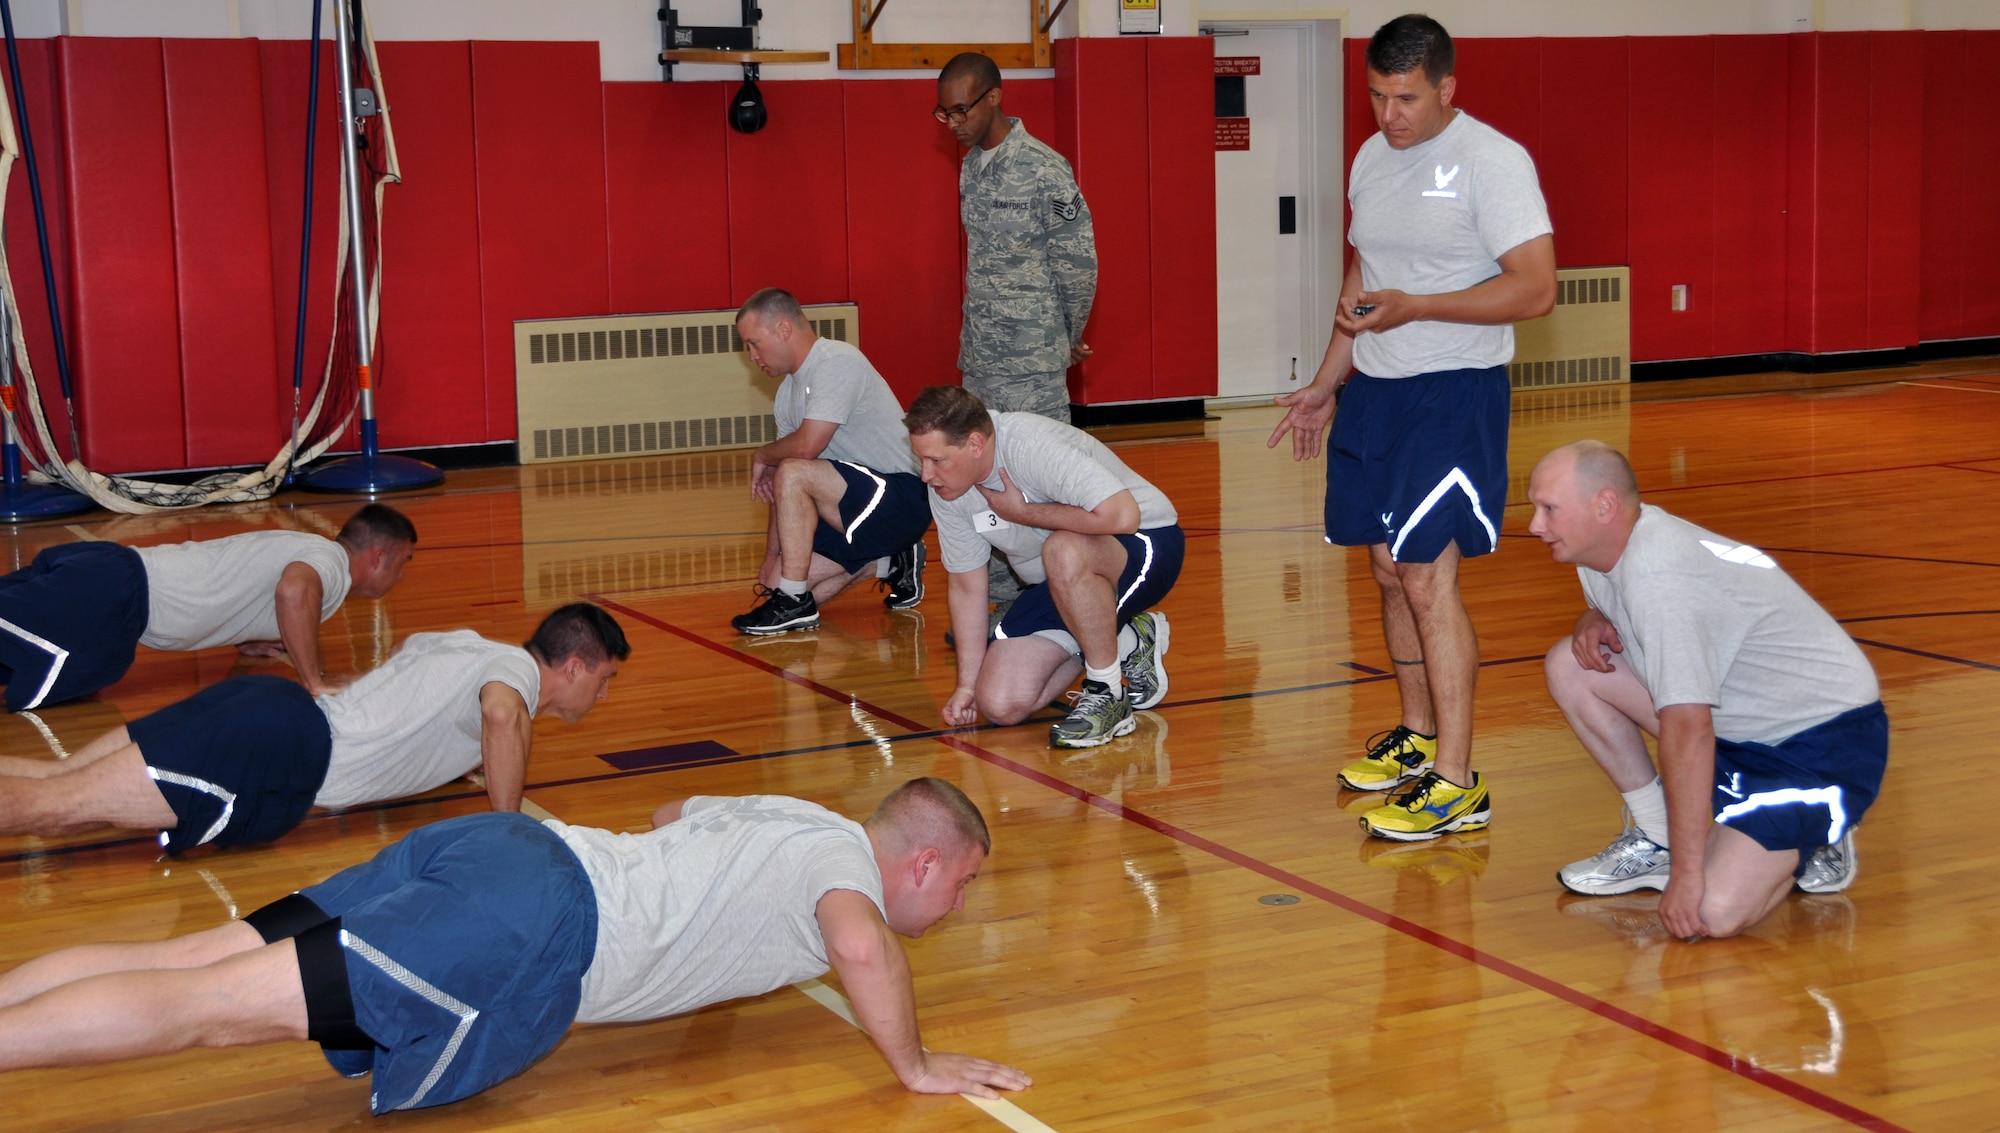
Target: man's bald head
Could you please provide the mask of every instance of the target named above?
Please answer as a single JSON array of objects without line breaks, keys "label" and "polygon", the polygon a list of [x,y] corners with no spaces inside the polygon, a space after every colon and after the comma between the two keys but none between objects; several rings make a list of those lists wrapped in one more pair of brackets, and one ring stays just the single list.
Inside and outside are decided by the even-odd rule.
[{"label": "man's bald head", "polygon": [[1618,561],[1641,510],[1635,473],[1623,453],[1599,440],[1583,440],[1554,449],[1538,462],[1530,479],[1529,498],[1534,510],[1529,531],[1543,540],[1558,561],[1576,563],[1606,572]]},{"label": "man's bald head", "polygon": [[1626,456],[1605,442],[1587,438],[1562,447],[1549,454],[1568,453],[1574,462],[1575,485],[1581,494],[1588,497],[1608,488],[1616,492],[1624,506],[1635,509],[1639,503],[1639,490],[1635,474]]}]

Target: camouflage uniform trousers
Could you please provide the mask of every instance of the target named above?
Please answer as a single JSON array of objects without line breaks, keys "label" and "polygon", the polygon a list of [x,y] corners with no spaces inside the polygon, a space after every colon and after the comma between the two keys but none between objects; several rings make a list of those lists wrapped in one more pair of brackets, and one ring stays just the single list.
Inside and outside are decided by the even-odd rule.
[{"label": "camouflage uniform trousers", "polygon": [[[1005,412],[1029,412],[1070,424],[1070,406],[1066,370],[1043,373],[986,375],[970,373],[963,374],[963,386],[982,400],[990,410]],[[1002,556],[995,551],[989,562],[989,596],[995,605],[989,626],[996,625],[1020,593],[1021,583]]]}]

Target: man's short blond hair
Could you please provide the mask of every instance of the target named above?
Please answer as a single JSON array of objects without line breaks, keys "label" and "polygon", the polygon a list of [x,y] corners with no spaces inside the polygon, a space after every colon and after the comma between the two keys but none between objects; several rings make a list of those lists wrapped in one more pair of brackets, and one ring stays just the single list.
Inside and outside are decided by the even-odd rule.
[{"label": "man's short blond hair", "polygon": [[955,785],[937,777],[922,777],[909,780],[885,798],[863,825],[894,855],[935,847],[952,858],[976,849],[983,855],[991,852],[991,837],[983,816],[976,805]]}]

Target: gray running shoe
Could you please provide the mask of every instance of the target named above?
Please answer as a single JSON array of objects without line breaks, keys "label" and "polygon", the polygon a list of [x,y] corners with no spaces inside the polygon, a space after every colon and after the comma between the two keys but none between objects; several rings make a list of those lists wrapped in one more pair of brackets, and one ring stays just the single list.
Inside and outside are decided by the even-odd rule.
[{"label": "gray running shoe", "polygon": [[1796,880],[1796,887],[1803,892],[1815,894],[1830,894],[1842,891],[1851,885],[1858,870],[1858,857],[1854,838],[1855,828],[1850,826],[1838,843],[1821,847],[1810,856],[1805,867]]},{"label": "gray running shoe", "polygon": [[1086,679],[1078,692],[1069,694],[1074,703],[1068,716],[1051,727],[1050,742],[1052,746],[1064,748],[1084,748],[1097,746],[1133,731],[1136,727],[1129,698],[1114,695],[1106,684]]},{"label": "gray running shoe", "polygon": [[1138,644],[1120,665],[1134,711],[1151,709],[1164,699],[1170,686],[1163,659],[1169,648],[1170,626],[1164,614],[1156,610],[1137,615],[1130,624],[1138,639]]},{"label": "gray running shoe", "polygon": [[1626,893],[1642,888],[1664,890],[1670,878],[1670,855],[1669,850],[1654,843],[1635,825],[1628,824],[1623,831],[1605,850],[1590,858],[1567,865],[1558,871],[1559,881],[1570,891],[1591,896],[1606,896]]}]

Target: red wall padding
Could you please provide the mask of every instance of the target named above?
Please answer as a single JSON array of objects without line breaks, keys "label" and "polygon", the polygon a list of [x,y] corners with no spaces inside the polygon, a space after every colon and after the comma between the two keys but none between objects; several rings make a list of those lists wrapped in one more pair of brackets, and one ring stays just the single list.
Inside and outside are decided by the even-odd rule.
[{"label": "red wall padding", "polygon": [[602,98],[597,43],[478,42],[471,44],[475,153],[485,351],[485,438],[497,441],[516,436],[513,325],[514,320],[601,314],[608,311],[607,223]]},{"label": "red wall padding", "polygon": [[[67,418],[61,393],[26,163],[17,160],[7,191],[6,249],[31,365],[35,368],[45,413],[60,456],[70,458]],[[53,40],[23,39],[18,43],[26,105],[25,110],[36,152],[58,295],[66,316],[65,329],[72,350],[75,340],[71,282],[66,253],[70,245],[67,204],[63,130],[59,116]],[[0,54],[0,78],[9,74],[4,54]]]},{"label": "red wall padding", "polygon": [[926,386],[956,383],[963,277],[961,271],[963,237],[958,218],[958,176],[961,152],[949,131],[931,118],[937,87],[931,79],[846,82],[843,96],[850,296],[860,306],[863,350],[905,404]]},{"label": "red wall padding", "polygon": [[[515,435],[511,420],[496,434],[487,421],[488,346],[482,315],[481,246],[470,45],[462,42],[396,42],[377,45],[386,88],[392,101],[402,183],[389,188],[384,210],[382,310],[375,369],[381,444],[386,448],[471,443]],[[511,336],[504,367],[509,394],[512,390]]]},{"label": "red wall padding", "polygon": [[764,130],[748,135],[726,130],[731,268],[729,306],[735,306],[761,287],[783,286],[804,303],[840,301],[849,297],[847,220],[852,206],[844,182],[844,128],[841,80],[761,83],[769,120]]},{"label": "red wall padding", "polygon": [[1541,83],[1522,80],[1542,73],[1541,41],[1536,39],[1494,38],[1467,40],[1459,48],[1456,68],[1457,82],[1454,104],[1524,146],[1532,154],[1540,154],[1544,106]]},{"label": "red wall padding", "polygon": [[1622,265],[1630,262],[1628,169],[1630,85],[1629,41],[1622,38],[1576,38],[1541,40],[1541,125],[1539,142],[1531,148],[1555,232],[1555,249],[1560,267]]},{"label": "red wall padding", "polygon": [[[1087,404],[1140,400],[1151,396],[1153,357],[1151,302],[1151,226],[1148,175],[1148,109],[1136,93],[1148,90],[1145,40],[1100,38],[1057,40],[1057,149],[1069,156],[1079,186],[1091,207],[1099,268],[1096,297],[1083,339],[1095,352],[1091,359],[1073,368],[1070,378],[1072,400]],[[1087,108],[1121,106],[1119,114],[1092,114]]]},{"label": "red wall padding", "polygon": [[[1953,140],[1964,148],[1964,164],[1959,178],[1951,184],[1963,201],[1957,231],[1962,241],[1961,334],[1965,337],[2000,336],[2000,130],[1994,129],[1983,105],[1971,104],[1965,110],[1967,128]],[[2000,75],[2000,30],[1965,32],[1965,67],[1962,76]],[[1952,99],[1962,101],[1962,93],[1954,92]]]},{"label": "red wall padding", "polygon": [[1169,37],[1146,40],[1152,328],[1153,363],[1150,387],[1143,396],[1162,399],[1215,396],[1218,386],[1216,183],[1214,151],[1214,49],[1209,37]]},{"label": "red wall padding", "polygon": [[75,335],[71,352],[85,460],[100,470],[119,472],[184,467],[185,455],[174,241],[161,41],[154,39],[62,38],[56,44],[68,180]]},{"label": "red wall padding", "polygon": [[[1707,192],[1713,211],[1711,282],[1706,294],[1696,294],[1696,304],[1712,323],[1711,355],[1724,356],[1785,351],[1786,174],[1786,123],[1784,117],[1769,110],[1785,103],[1787,47],[1781,37],[1733,36],[1711,39],[1714,50],[1712,118],[1713,176]],[[1645,299],[1660,313],[1672,317],[1662,296]],[[1763,113],[1743,112],[1749,107],[1766,108]]]},{"label": "red wall padding", "polygon": [[[1708,37],[1660,37],[1634,41],[1631,46],[1630,135],[1648,140],[1629,154],[1632,354],[1641,359],[1702,357],[1713,353],[1713,183],[1714,53]],[[1670,311],[1670,289],[1679,283],[1690,286],[1689,310],[1677,313]]]},{"label": "red wall padding", "polygon": [[731,306],[729,226],[718,221],[729,211],[725,142],[728,87],[721,83],[618,82],[604,84],[604,105],[610,305],[613,312],[636,313],[715,309]]},{"label": "red wall padding", "polygon": [[1966,63],[1967,33],[1959,31],[1927,32],[1923,37],[1921,104],[1926,111],[1918,116],[1922,131],[1920,245],[1920,333],[1923,340],[1944,340],[1967,337],[1962,301],[1965,272],[1965,168],[1968,143],[1975,140],[1966,133],[1968,109],[1962,94]]},{"label": "red wall padding", "polygon": [[1866,259],[1867,293],[1867,348],[1878,349],[1911,346],[1920,341],[1919,316],[1921,261],[1921,195],[1919,183],[1924,135],[1908,119],[1909,94],[1922,69],[1922,31],[1870,32],[1870,59],[1868,161],[1869,217]]},{"label": "red wall padding", "polygon": [[280,396],[263,126],[261,60],[255,40],[162,40],[180,332],[180,362],[188,467],[254,464],[268,460],[284,433],[279,414]]},{"label": "red wall padding", "polygon": [[[303,41],[262,41],[260,47],[267,210],[270,222],[272,300],[283,428],[289,436],[294,349],[297,334],[301,214],[303,202],[307,93],[311,82],[309,49]],[[338,94],[332,45],[322,42],[316,113],[313,224],[300,413],[307,412],[325,371],[336,294],[333,267],[338,228],[340,163]],[[257,460],[268,459],[278,446],[269,445]]]}]

